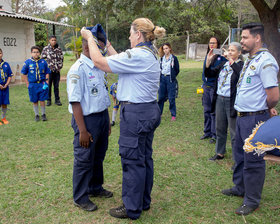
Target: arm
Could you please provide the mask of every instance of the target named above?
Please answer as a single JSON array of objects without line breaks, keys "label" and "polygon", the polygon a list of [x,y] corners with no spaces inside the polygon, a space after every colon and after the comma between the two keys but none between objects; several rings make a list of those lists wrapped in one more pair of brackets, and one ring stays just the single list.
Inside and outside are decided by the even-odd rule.
[{"label": "arm", "polygon": [[79,138],[79,142],[82,147],[87,148],[89,147],[90,141],[93,142],[93,139],[90,133],[87,131],[86,126],[84,121],[83,112],[81,106],[79,102],[73,102],[72,104],[71,102],[74,117],[79,129],[80,134]]},{"label": "arm", "polygon": [[236,74],[240,74],[241,70],[242,70],[243,66],[244,63],[241,61],[237,63],[233,62],[231,65],[231,66],[233,70]]},{"label": "arm", "polygon": [[91,32],[85,28],[83,27],[81,31],[81,33],[82,37],[88,41],[88,45],[91,58],[95,66],[101,70],[105,72],[107,72],[112,73],[112,72],[107,62],[107,59],[101,55],[101,54],[95,42]]},{"label": "arm", "polygon": [[49,74],[46,74],[46,83],[49,84]]},{"label": "arm", "polygon": [[275,87],[265,89],[267,95],[267,99],[266,100],[268,108],[270,109],[274,108],[277,104],[279,100],[279,87],[277,86]]},{"label": "arm", "polygon": [[3,89],[5,89],[9,86],[11,79],[11,77],[8,77],[6,84],[3,86]]},{"label": "arm", "polygon": [[[220,71],[226,62],[227,61],[223,61],[218,64],[219,65],[213,66],[212,64],[213,64],[215,60],[211,63],[211,64],[208,69],[206,66],[205,71],[205,77],[209,78],[212,77],[216,77],[218,76]],[[206,62],[207,64],[207,61]]]},{"label": "arm", "polygon": [[176,56],[174,58],[174,68],[176,72],[176,77],[178,75],[180,71],[179,62]]},{"label": "arm", "polygon": [[108,39],[107,41],[107,45],[106,46],[108,50],[108,54],[109,56],[117,54],[116,50],[115,50],[109,41]]},{"label": "arm", "polygon": [[23,75],[24,83],[25,81],[27,88],[29,85],[29,84],[28,80],[27,75],[23,74]]}]

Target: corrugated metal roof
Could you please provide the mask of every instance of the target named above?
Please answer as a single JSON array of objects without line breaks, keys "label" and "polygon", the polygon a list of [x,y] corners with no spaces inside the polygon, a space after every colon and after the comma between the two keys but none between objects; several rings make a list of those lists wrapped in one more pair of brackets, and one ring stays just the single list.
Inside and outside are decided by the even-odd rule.
[{"label": "corrugated metal roof", "polygon": [[3,17],[9,17],[19,19],[35,22],[40,23],[56,25],[63,26],[72,27],[74,26],[70,25],[53,21],[48,20],[34,17],[20,14],[15,13],[11,12],[3,11],[5,10],[0,10],[0,16]]}]

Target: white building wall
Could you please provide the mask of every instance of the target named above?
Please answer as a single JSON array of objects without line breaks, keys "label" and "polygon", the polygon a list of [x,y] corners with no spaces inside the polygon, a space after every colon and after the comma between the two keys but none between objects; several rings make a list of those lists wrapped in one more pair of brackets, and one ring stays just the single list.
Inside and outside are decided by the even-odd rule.
[{"label": "white building wall", "polygon": [[3,59],[9,63],[12,69],[14,76],[11,82],[20,82],[21,80],[20,72],[22,67],[25,60],[31,57],[30,48],[35,45],[34,27],[32,22],[11,18],[0,17],[0,47],[3,51]]},{"label": "white building wall", "polygon": [[11,1],[12,0],[0,0],[0,6],[2,6],[2,8],[6,11],[12,12]]}]

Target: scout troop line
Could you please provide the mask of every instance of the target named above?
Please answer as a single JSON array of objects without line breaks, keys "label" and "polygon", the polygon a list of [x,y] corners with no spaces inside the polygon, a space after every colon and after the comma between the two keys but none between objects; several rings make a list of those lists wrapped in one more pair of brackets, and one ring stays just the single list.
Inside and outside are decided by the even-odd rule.
[{"label": "scout troop line", "polygon": [[[119,152],[121,159],[123,176],[122,185],[122,204],[109,210],[109,214],[116,218],[123,218],[138,219],[143,211],[149,210],[151,205],[151,193],[153,185],[153,173],[152,144],[155,130],[159,125],[162,111],[159,107],[157,101],[160,79],[161,67],[152,43],[155,38],[162,38],[165,34],[165,29],[154,25],[148,18],[139,18],[132,22],[129,39],[132,48],[119,54],[113,48],[100,24],[93,27],[84,28],[80,31],[83,38],[83,51],[80,57],[70,69],[67,76],[67,90],[69,102],[69,111],[72,115],[72,126],[74,133],[73,199],[76,206],[87,211],[94,211],[98,206],[91,201],[89,197],[112,197],[113,193],[103,188],[104,179],[103,170],[103,163],[108,145],[108,137],[111,131],[108,110],[110,103],[105,77],[106,73],[115,73],[119,75],[117,90],[112,86],[111,91],[116,101],[113,108],[117,109],[120,104],[120,125]],[[241,44],[243,49],[249,53],[249,57],[245,62],[236,85],[236,98],[234,107],[238,115],[236,122],[235,142],[233,146],[234,159],[235,163],[233,178],[234,187],[221,191],[228,196],[240,196],[245,197],[243,203],[235,212],[241,215],[247,215],[254,211],[259,206],[265,175],[265,163],[262,156],[258,156],[252,152],[246,154],[243,149],[244,140],[250,135],[253,128],[258,121],[266,121],[270,115],[277,115],[275,108],[279,98],[277,75],[279,68],[276,61],[267,49],[263,49],[263,26],[259,24],[252,24],[243,27]],[[27,76],[28,83],[32,83],[29,92],[30,100],[35,105],[47,99],[44,85],[48,83],[48,77],[49,71],[44,60],[40,62],[36,57],[38,49],[34,48],[33,58],[26,61],[23,71]],[[224,68],[231,72],[223,73],[218,84],[228,88],[232,71],[231,67],[236,65],[239,61],[229,59]],[[6,66],[2,81],[2,68],[1,71],[1,90],[6,89],[11,74]],[[172,121],[176,119],[176,114],[171,108]],[[38,70],[44,74],[35,79]],[[213,61],[209,60],[204,67],[209,67]],[[1,100],[1,104],[7,105],[8,101]],[[117,110],[113,110],[113,119],[116,115]],[[41,103],[42,119],[44,110]],[[221,88],[217,94],[222,95]],[[213,160],[218,159],[217,155]]]}]

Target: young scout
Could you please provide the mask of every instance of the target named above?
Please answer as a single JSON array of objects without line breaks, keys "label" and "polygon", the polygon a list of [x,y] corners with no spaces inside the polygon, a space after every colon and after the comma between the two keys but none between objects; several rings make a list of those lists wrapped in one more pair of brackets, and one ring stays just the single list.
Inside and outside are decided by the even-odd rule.
[{"label": "young scout", "polygon": [[40,120],[39,114],[38,101],[40,101],[41,111],[42,117],[42,121],[47,121],[45,110],[45,102],[48,98],[48,78],[51,71],[50,70],[46,61],[45,60],[40,58],[40,48],[34,45],[31,49],[31,58],[26,60],[21,71],[21,72],[24,76],[25,82],[28,88],[29,96],[30,100],[33,104],[33,108],[35,113],[35,120],[36,122]]},{"label": "young scout", "polygon": [[9,84],[11,80],[12,72],[11,68],[10,68],[9,64],[2,59],[3,55],[3,52],[1,48],[0,49],[0,70],[1,74],[0,79],[0,105],[2,109],[2,118],[0,121],[0,125],[7,124],[9,123],[6,118],[7,106],[9,103],[10,105],[9,98]]}]

